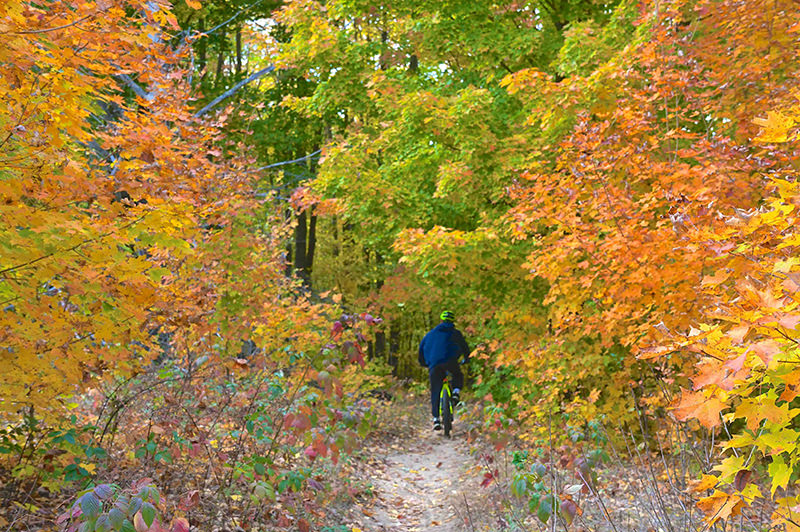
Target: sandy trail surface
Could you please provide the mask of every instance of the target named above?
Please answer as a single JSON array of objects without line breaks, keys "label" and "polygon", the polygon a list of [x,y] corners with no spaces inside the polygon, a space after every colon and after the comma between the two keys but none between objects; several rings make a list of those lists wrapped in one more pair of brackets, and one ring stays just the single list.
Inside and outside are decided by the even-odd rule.
[{"label": "sandy trail surface", "polygon": [[474,458],[469,455],[467,443],[456,425],[451,438],[445,438],[440,431],[435,432],[420,420],[412,437],[401,441],[394,441],[384,448],[372,482],[375,498],[361,508],[362,517],[360,527],[364,531],[399,532],[403,531],[454,532],[486,530],[485,525],[481,526],[481,498],[487,495],[481,487]]}]

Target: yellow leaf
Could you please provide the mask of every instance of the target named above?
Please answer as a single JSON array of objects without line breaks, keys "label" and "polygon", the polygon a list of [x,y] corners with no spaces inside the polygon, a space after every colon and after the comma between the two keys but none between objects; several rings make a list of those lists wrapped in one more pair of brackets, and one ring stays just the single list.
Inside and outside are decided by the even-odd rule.
[{"label": "yellow leaf", "polygon": [[721,472],[720,480],[724,482],[732,482],[737,472],[744,468],[745,457],[732,455],[726,458],[718,465],[713,468],[715,470]]},{"label": "yellow leaf", "polygon": [[717,484],[719,480],[717,476],[713,475],[703,475],[701,479],[697,483],[693,485],[691,489],[695,492],[699,492],[714,488]]},{"label": "yellow leaf", "polygon": [[800,435],[797,431],[786,428],[779,428],[774,432],[769,432],[761,434],[756,440],[756,444],[759,449],[766,454],[770,454],[777,455],[784,451],[791,452],[796,449],[800,439]]},{"label": "yellow leaf", "polygon": [[202,7],[201,3],[199,1],[195,0],[186,0],[186,4],[191,8],[197,10],[201,9]]},{"label": "yellow leaf", "polygon": [[766,118],[757,118],[752,121],[763,128],[754,140],[758,142],[775,143],[782,143],[788,140],[789,131],[795,124],[793,119],[779,112],[773,111],[769,111]]}]

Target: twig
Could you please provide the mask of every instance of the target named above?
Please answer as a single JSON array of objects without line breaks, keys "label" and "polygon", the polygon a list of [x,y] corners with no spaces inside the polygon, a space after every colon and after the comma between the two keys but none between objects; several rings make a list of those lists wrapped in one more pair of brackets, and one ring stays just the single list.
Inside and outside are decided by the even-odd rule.
[{"label": "twig", "polygon": [[591,479],[585,479],[580,469],[576,469],[578,474],[583,483],[587,486],[591,493],[596,499],[600,506],[604,516],[606,520],[615,532],[618,532],[609,512],[607,508],[599,494],[593,487],[591,484]]},{"label": "twig", "polygon": [[472,519],[470,509],[467,498],[466,499],[466,494],[462,492],[462,495],[464,499],[464,502],[466,509],[468,520],[472,531],[475,532],[476,530],[475,526]]}]

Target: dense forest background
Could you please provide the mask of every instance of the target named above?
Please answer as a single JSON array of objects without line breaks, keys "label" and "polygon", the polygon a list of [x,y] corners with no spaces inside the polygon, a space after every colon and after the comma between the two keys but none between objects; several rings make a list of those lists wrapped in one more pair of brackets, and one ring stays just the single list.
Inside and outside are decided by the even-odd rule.
[{"label": "dense forest background", "polygon": [[[251,521],[308,529],[313,519],[299,518],[303,491],[323,489],[306,462],[348,455],[370,431],[376,412],[359,401],[397,379],[425,380],[416,360],[416,345],[444,308],[452,310],[472,347],[471,393],[483,403],[484,432],[533,450],[564,443],[581,448],[601,424],[609,430],[592,445],[612,442],[634,426],[654,451],[665,434],[677,434],[668,449],[704,448],[700,465],[684,470],[710,526],[724,524],[757,503],[769,504],[773,529],[799,530],[800,397],[800,184],[800,19],[791,0],[312,1],[220,0],[199,1],[9,0],[0,5],[0,477],[0,527],[82,526],[81,530],[188,528],[199,503],[189,495],[176,514],[158,492],[157,471],[182,471],[159,486],[166,497],[212,489],[219,500],[252,500],[238,510]],[[35,497],[73,496],[57,523]],[[103,474],[124,462],[119,487]],[[533,497],[522,476],[513,488],[517,496]]]}]

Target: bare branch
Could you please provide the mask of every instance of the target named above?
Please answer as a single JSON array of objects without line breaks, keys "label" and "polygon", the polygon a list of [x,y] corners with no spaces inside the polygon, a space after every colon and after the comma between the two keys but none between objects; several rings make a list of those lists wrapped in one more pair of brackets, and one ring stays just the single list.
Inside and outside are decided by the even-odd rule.
[{"label": "bare branch", "polygon": [[249,173],[253,173],[268,169],[282,166],[292,164],[304,162],[310,160],[321,153],[321,149],[320,149],[301,157],[296,159],[277,162],[265,166],[259,167],[249,171]]},{"label": "bare branch", "polygon": [[271,65],[251,75],[247,78],[241,81],[217,97],[204,107],[195,113],[194,117],[197,118],[201,117],[216,106],[221,102],[236,93],[241,87],[274,71],[275,67]]},{"label": "bare branch", "polygon": [[153,99],[153,94],[149,93],[137,83],[129,76],[126,74],[120,74],[116,76],[116,77],[127,85],[133,90],[135,94],[149,101]]}]

